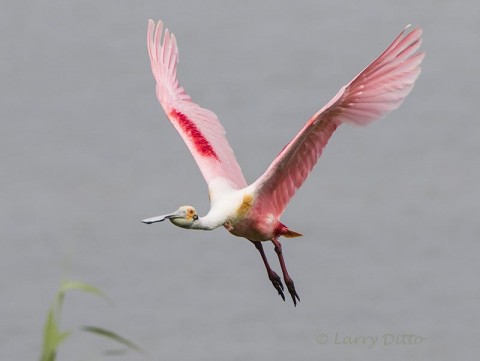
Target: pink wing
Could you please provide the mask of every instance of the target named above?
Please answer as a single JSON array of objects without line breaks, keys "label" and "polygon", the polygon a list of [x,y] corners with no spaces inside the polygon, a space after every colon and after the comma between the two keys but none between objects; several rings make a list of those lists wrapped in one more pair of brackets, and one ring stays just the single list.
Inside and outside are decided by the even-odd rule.
[{"label": "pink wing", "polygon": [[245,187],[246,183],[245,179],[225,135],[225,131],[214,113],[195,104],[178,83],[176,74],[178,59],[178,51],[174,35],[166,29],[163,38],[163,42],[161,41],[163,25],[161,21],[156,24],[150,19],[148,25],[147,43],[152,71],[157,83],[156,88],[157,97],[169,119],[184,140],[198,165],[210,189],[215,179],[222,178],[227,180],[231,188],[238,189]]},{"label": "pink wing", "polygon": [[280,153],[266,171],[254,184],[257,195],[255,200],[254,211],[263,214],[272,214],[278,217],[282,214],[285,208],[297,189],[301,186],[316,163],[329,139],[338,126],[343,123],[359,125],[366,125],[372,121],[384,116],[394,109],[398,108],[413,87],[416,80],[420,73],[420,64],[424,56],[424,52],[417,52],[421,44],[422,29],[415,29],[405,36],[406,27],[383,53],[348,84],[342,88],[332,100],[313,116],[293,139]]}]

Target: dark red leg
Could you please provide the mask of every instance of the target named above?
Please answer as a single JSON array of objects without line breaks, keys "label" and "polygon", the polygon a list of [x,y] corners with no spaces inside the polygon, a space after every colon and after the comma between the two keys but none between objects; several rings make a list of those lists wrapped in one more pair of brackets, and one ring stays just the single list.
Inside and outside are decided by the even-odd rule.
[{"label": "dark red leg", "polygon": [[279,276],[272,270],[269,264],[264,251],[262,243],[259,241],[251,241],[255,246],[259,252],[261,256],[265,266],[269,278],[275,288],[278,292],[278,293],[282,298],[285,302],[285,297],[283,292],[284,288],[284,287]]},{"label": "dark red leg", "polygon": [[297,300],[300,301],[300,299],[295,289],[293,280],[291,278],[288,273],[283,256],[281,243],[274,237],[272,240],[275,246],[275,252],[277,253],[283,274],[284,281],[291,296],[294,304],[296,307]]}]

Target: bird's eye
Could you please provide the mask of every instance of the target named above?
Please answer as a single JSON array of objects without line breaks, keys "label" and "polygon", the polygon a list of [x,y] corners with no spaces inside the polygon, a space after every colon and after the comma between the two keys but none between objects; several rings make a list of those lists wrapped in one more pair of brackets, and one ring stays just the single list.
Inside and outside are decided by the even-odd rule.
[{"label": "bird's eye", "polygon": [[198,220],[199,216],[198,218],[198,215],[195,214],[193,217],[194,222],[195,221]]}]

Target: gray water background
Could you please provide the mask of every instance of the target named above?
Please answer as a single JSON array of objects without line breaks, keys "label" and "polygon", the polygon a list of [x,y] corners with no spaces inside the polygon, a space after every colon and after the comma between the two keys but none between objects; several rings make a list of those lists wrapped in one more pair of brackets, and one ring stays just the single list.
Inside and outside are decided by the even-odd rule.
[{"label": "gray water background", "polygon": [[[129,353],[116,359],[143,360],[476,360],[480,351],[479,218],[480,184],[480,124],[478,114],[480,27],[479,1],[148,1],[51,1],[5,1],[0,12],[0,158],[0,360],[38,360],[44,316],[62,278],[86,281],[103,289],[113,301],[113,306],[90,295],[69,294],[62,323],[65,330],[89,323],[112,329],[140,344],[150,356]],[[162,19],[176,34],[180,50],[179,80],[196,102],[217,112],[249,182],[257,178],[304,123],[348,81],[382,51],[408,22],[423,27],[426,56],[417,86],[399,110],[367,128],[343,127],[335,134],[311,176],[292,201],[282,220],[305,237],[283,241],[287,264],[302,301],[297,308],[280,300],[267,278],[257,251],[247,242],[219,229],[212,232],[189,232],[167,224],[144,226],[139,220],[192,203],[203,215],[208,209],[207,188],[193,160],[157,102],[146,49],[147,18]],[[59,360],[103,360],[102,350],[115,348],[114,343],[78,332],[60,349]],[[419,345],[351,345],[336,344],[335,336],[381,336],[411,334],[422,337]],[[271,246],[265,245],[274,269],[280,270]]]}]

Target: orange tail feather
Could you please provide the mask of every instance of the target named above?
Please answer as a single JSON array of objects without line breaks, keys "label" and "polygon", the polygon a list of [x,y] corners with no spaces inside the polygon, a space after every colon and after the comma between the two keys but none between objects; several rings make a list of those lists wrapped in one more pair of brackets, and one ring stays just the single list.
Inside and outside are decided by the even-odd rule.
[{"label": "orange tail feather", "polygon": [[286,233],[283,234],[284,237],[288,238],[292,238],[304,236],[301,234],[291,230],[287,230]]}]

